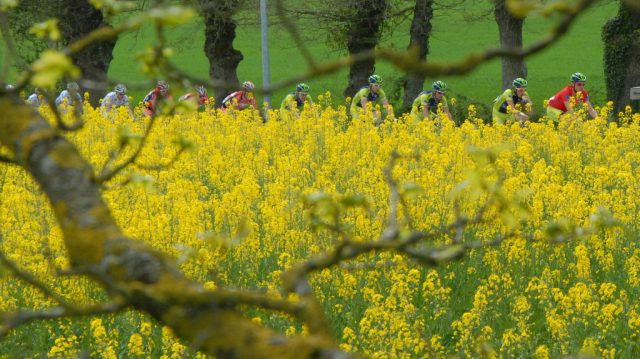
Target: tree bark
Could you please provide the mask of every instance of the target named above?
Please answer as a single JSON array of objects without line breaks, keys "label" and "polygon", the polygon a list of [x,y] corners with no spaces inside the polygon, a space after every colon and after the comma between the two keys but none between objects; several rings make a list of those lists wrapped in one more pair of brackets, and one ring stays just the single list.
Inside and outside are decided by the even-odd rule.
[{"label": "tree bark", "polygon": [[[348,26],[347,41],[347,50],[350,55],[356,55],[365,52],[373,51],[379,42],[386,13],[389,6],[387,0],[354,0],[353,6],[354,10],[353,16]],[[371,57],[367,59],[354,62],[350,67],[348,85],[343,93],[345,97],[352,97],[361,87],[366,85],[368,77],[374,73],[375,67],[375,59]]]},{"label": "tree bark", "polygon": [[[414,11],[414,15],[410,30],[410,40],[408,50],[410,53],[414,54],[417,60],[425,61],[429,50],[429,38],[432,27],[431,21],[433,17],[433,0],[416,0]],[[422,91],[425,77],[414,72],[409,72],[406,77],[404,83],[404,92],[401,112],[405,112],[409,111],[415,98]]]},{"label": "tree bark", "polygon": [[[504,0],[497,0],[495,3],[494,14],[499,30],[500,44],[502,48],[514,48],[521,49],[523,45],[522,35],[522,31],[524,19],[515,17],[508,11]],[[502,57],[502,89],[504,90],[511,87],[514,79],[519,77],[526,78],[527,74],[527,68],[524,59],[512,57]]]},{"label": "tree bark", "polygon": [[215,96],[215,103],[218,108],[221,104],[223,99],[232,92],[238,89],[239,85],[237,73],[237,68],[243,57],[242,53],[233,47],[233,43],[235,36],[236,23],[232,18],[233,14],[237,11],[240,6],[240,1],[234,0],[224,0],[220,1],[210,0],[201,0],[200,4],[205,24],[205,43],[204,50],[210,64],[209,71],[210,76],[214,83],[213,89]]},{"label": "tree bark", "polygon": [[[90,93],[90,103],[94,106],[98,106],[100,101],[108,89],[108,79],[107,75],[109,66],[113,58],[113,52],[117,39],[94,43],[87,48],[72,56],[72,61],[82,70],[82,81],[79,82],[82,89]],[[58,16],[59,20],[59,25],[63,38],[63,43],[68,44],[78,39],[83,37],[92,31],[105,26],[109,26],[104,20],[102,13],[85,0],[69,0],[62,3]]]},{"label": "tree bark", "polygon": [[604,25],[602,34],[604,43],[604,67],[607,97],[614,102],[616,112],[623,112],[626,106],[631,104],[629,91],[631,87],[640,86],[640,62],[636,59],[640,59],[640,9],[632,7],[621,1],[618,15]]}]

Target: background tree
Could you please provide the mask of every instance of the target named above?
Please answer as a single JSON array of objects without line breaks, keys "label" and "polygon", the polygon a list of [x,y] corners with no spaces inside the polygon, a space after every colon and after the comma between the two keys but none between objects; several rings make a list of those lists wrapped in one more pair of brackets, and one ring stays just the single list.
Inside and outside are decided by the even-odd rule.
[{"label": "background tree", "polygon": [[619,14],[605,24],[602,31],[602,36],[604,44],[604,63],[607,98],[613,100],[616,112],[623,112],[626,105],[630,105],[629,88],[640,85],[640,43],[640,5],[632,6],[631,2],[620,1]]},{"label": "background tree", "polygon": [[[501,47],[518,50],[523,48],[523,35],[522,33],[524,18],[514,16],[509,9],[505,0],[496,0],[494,10],[495,19],[498,26]],[[501,57],[502,75],[502,90],[512,87],[512,80],[519,77],[527,78],[527,72],[526,65],[522,57]]]},{"label": "background tree", "polygon": [[[427,55],[429,51],[429,38],[432,28],[431,21],[433,17],[433,0],[416,0],[413,12],[413,18],[411,24],[409,37],[410,39],[408,49],[409,53],[415,54],[416,60],[426,61]],[[404,91],[401,112],[407,112],[411,107],[414,100],[423,88],[425,76],[409,71],[406,76],[404,83]]]},{"label": "background tree", "polygon": [[[372,53],[375,49],[381,37],[383,23],[389,8],[389,2],[386,0],[353,0],[349,2],[351,10],[347,26],[347,30],[346,47],[350,55],[356,56],[365,53]],[[350,65],[349,70],[348,84],[343,93],[344,95],[349,97],[354,95],[361,87],[367,84],[368,76],[372,75],[375,71],[375,57],[369,56],[363,59],[358,59]]]},{"label": "background tree", "polygon": [[239,80],[237,74],[237,68],[243,57],[242,53],[233,47],[233,42],[236,35],[235,31],[237,26],[236,22],[233,18],[234,14],[240,9],[243,3],[241,0],[224,0],[220,1],[212,0],[200,0],[200,9],[204,18],[205,28],[205,41],[204,50],[210,64],[209,71],[210,76],[213,81],[213,88],[216,100],[216,105],[219,106],[226,95],[238,89]]},{"label": "background tree", "polygon": [[[81,87],[90,94],[90,103],[94,106],[98,105],[108,87],[108,80],[107,76],[109,65],[113,58],[113,50],[116,44],[117,38],[107,40],[94,43],[72,57],[74,64],[80,69],[82,74]],[[57,9],[57,16],[59,20],[59,26],[62,34],[63,44],[67,45],[86,36],[86,35],[99,28],[109,27],[110,25],[106,23],[102,12],[85,0],[59,1]]]},{"label": "background tree", "polygon": [[[51,47],[60,48],[69,44],[76,40],[84,37],[92,31],[101,27],[109,26],[106,22],[102,12],[85,0],[55,0],[46,2],[31,0],[19,1],[17,8],[8,13],[9,24],[16,48],[15,59],[17,63],[17,68],[22,71],[26,70],[28,64],[32,63],[44,49]],[[79,82],[82,89],[89,92],[92,105],[96,106],[107,88],[107,76],[109,65],[113,57],[112,52],[117,40],[116,38],[93,44],[86,49],[72,57],[73,62],[80,69],[82,78]],[[30,29],[35,23],[44,23],[52,19],[57,19],[57,27],[60,31],[60,37],[56,43],[37,37]]]}]

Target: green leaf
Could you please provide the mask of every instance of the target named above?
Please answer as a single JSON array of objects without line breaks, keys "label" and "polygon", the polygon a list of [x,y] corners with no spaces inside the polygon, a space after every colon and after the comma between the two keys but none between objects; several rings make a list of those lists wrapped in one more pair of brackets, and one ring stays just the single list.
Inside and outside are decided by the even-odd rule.
[{"label": "green leaf", "polygon": [[51,50],[45,50],[40,57],[33,65],[34,76],[31,79],[31,83],[34,87],[49,88],[53,88],[59,80],[66,76],[73,78],[76,78],[80,76],[80,70],[72,63],[71,59],[59,51]]},{"label": "green leaf", "polygon": [[34,24],[28,31],[33,34],[39,38],[47,38],[53,41],[59,41],[61,37],[60,31],[58,27],[58,19],[50,19],[46,21]]},{"label": "green leaf", "polygon": [[14,8],[18,5],[18,1],[16,0],[0,0],[0,11],[6,11],[10,10]]},{"label": "green leaf", "polygon": [[341,204],[346,207],[361,207],[368,208],[368,203],[367,199],[364,195],[360,194],[356,194],[352,195],[348,195],[341,198],[340,201]]},{"label": "green leaf", "polygon": [[127,127],[119,127],[118,130],[119,141],[121,146],[130,144],[133,140],[139,140],[143,137],[141,135],[131,132],[131,130]]},{"label": "green leaf", "polygon": [[185,23],[195,16],[196,12],[192,9],[188,7],[180,6],[172,6],[164,8],[158,8],[152,9],[148,12],[147,16],[151,19],[157,23],[161,25],[172,26],[180,25]]},{"label": "green leaf", "polygon": [[400,188],[400,192],[404,198],[411,199],[413,199],[420,195],[424,193],[424,189],[416,184],[414,183],[404,183],[406,184],[402,184]]}]

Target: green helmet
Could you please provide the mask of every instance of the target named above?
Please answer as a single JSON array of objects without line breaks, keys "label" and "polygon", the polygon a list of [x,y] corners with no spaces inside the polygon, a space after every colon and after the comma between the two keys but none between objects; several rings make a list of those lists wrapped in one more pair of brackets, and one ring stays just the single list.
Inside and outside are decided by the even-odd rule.
[{"label": "green helmet", "polygon": [[585,82],[587,81],[587,77],[583,74],[578,72],[571,75],[571,82]]},{"label": "green helmet", "polygon": [[517,78],[513,80],[513,87],[518,88],[526,88],[528,84],[528,83],[525,79],[521,78]]},{"label": "green helmet", "polygon": [[296,91],[299,92],[307,93],[310,91],[310,87],[306,84],[305,83],[301,83],[296,86]]},{"label": "green helmet", "polygon": [[445,82],[441,81],[437,80],[439,81],[435,81],[432,85],[433,89],[437,91],[445,92],[447,88],[447,84]]},{"label": "green helmet", "polygon": [[371,84],[377,84],[381,85],[383,83],[383,79],[378,75],[374,75],[376,74],[369,76],[368,81]]}]

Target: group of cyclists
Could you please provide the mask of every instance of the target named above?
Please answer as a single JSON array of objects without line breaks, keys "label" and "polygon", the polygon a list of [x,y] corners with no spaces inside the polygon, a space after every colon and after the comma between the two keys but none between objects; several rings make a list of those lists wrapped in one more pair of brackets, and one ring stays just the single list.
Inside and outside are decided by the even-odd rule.
[{"label": "group of cyclists", "polygon": [[[523,125],[528,121],[533,111],[530,98],[527,92],[527,81],[523,78],[515,78],[512,83],[512,87],[506,90],[494,100],[492,111],[492,119],[495,124],[503,124],[518,122]],[[585,87],[587,78],[584,74],[578,72],[570,75],[570,84],[559,91],[549,99],[546,108],[547,117],[555,122],[559,121],[561,115],[568,113],[573,114],[576,109],[582,106],[586,107],[587,111],[592,118],[596,118],[597,114],[592,105]],[[431,89],[423,91],[417,96],[412,105],[410,116],[419,121],[426,119],[430,120],[443,117],[453,121],[446,96],[447,84],[438,80],[433,83]],[[353,98],[350,110],[352,118],[358,118],[369,102],[375,105],[380,105],[390,113],[391,109],[385,94],[381,87],[383,79],[377,75],[371,75],[368,79],[368,85],[360,89]],[[376,124],[382,122],[381,117],[373,106],[374,120]]]},{"label": "group of cyclists", "polygon": [[[500,124],[519,122],[522,126],[528,121],[533,111],[530,98],[527,92],[527,81],[523,78],[515,78],[512,83],[512,87],[506,90],[495,99],[492,112],[493,123]],[[587,77],[579,72],[571,75],[570,84],[559,91],[549,99],[546,108],[547,117],[558,123],[561,114],[574,113],[576,108],[584,105],[592,118],[598,117],[585,90]],[[413,102],[410,115],[417,121],[439,119],[448,119],[453,121],[446,96],[447,84],[440,80],[433,82],[431,89],[420,92]],[[352,118],[357,119],[366,111],[372,111],[375,125],[382,123],[383,118],[377,107],[381,106],[391,115],[392,110],[382,86],[383,80],[380,76],[375,74],[368,77],[368,84],[360,89],[352,98],[350,112]],[[221,111],[225,112],[229,109],[241,110],[258,108],[254,94],[255,86],[251,81],[245,81],[239,90],[228,95],[222,100]],[[158,113],[160,105],[165,101],[172,99],[167,81],[159,80],[156,85],[144,98],[142,102],[143,113],[148,116]],[[294,91],[286,95],[281,104],[281,110],[300,111],[313,103],[309,94],[310,88],[306,83],[299,83]],[[117,84],[113,90],[105,95],[101,104],[101,111],[106,115],[118,107],[125,107],[131,116],[133,116],[124,84]],[[69,105],[75,106],[77,113],[82,113],[82,97],[77,83],[71,81],[55,100],[55,104],[64,110]],[[211,102],[206,89],[203,85],[195,85],[194,91],[181,96],[178,101],[191,101],[199,110],[204,108]],[[44,103],[42,90],[36,88],[26,101],[34,107],[38,107]]]}]

